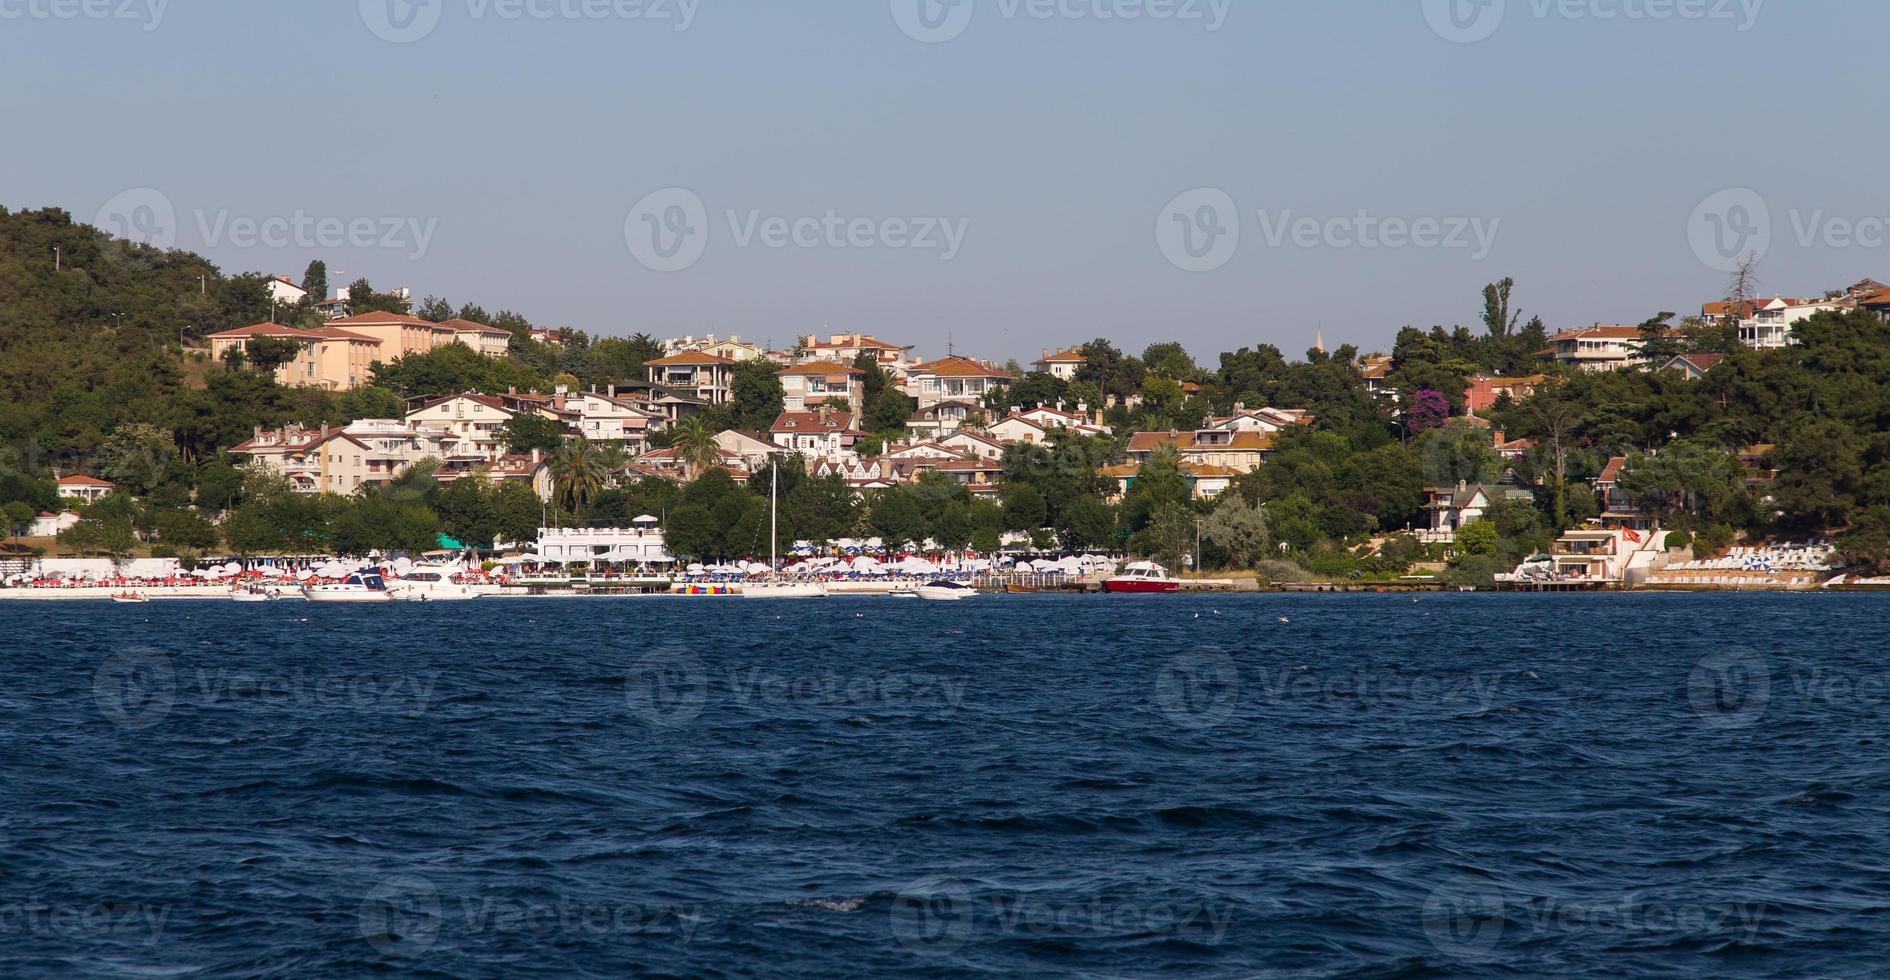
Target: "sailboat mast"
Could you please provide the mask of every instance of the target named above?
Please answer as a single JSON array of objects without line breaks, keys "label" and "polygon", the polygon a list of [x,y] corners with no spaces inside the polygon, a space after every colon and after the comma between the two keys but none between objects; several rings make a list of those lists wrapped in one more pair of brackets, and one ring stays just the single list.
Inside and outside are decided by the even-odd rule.
[{"label": "sailboat mast", "polygon": [[770,536],[771,574],[778,577],[778,557],[777,553],[778,531],[778,485],[779,465],[777,460],[775,464],[771,469],[771,488],[770,501],[771,505]]}]

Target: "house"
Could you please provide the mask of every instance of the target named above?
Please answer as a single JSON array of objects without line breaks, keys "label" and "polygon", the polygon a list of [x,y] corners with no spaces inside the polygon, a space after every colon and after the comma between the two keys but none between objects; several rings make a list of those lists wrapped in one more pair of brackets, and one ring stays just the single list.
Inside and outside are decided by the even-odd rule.
[{"label": "house", "polygon": [[373,359],[388,363],[409,355],[430,353],[436,349],[458,341],[457,331],[415,316],[386,312],[372,312],[342,317],[331,321],[329,326],[371,338],[380,345]]},{"label": "house", "polygon": [[309,296],[308,290],[294,282],[291,278],[284,276],[275,276],[268,281],[267,286],[273,303],[293,306],[299,304]]},{"label": "house", "polygon": [[1737,455],[1744,474],[1744,482],[1748,489],[1763,499],[1771,483],[1775,481],[1780,471],[1771,465],[1770,457],[1777,447],[1771,444],[1759,444],[1746,448]]},{"label": "house", "polygon": [[1522,460],[1535,446],[1534,440],[1522,439],[1511,440],[1507,439],[1504,430],[1493,430],[1493,447],[1499,456],[1508,461],[1513,462]]},{"label": "house", "polygon": [[536,449],[530,455],[504,454],[490,460],[451,459],[446,462],[434,475],[443,484],[466,478],[483,478],[492,484],[519,483],[530,487],[541,500],[549,501],[553,495],[554,485],[550,473],[549,461]]},{"label": "house", "polygon": [[850,416],[823,410],[811,412],[783,412],[771,426],[770,433],[773,443],[780,448],[793,450],[814,459],[827,458],[851,454],[854,446],[869,435],[854,428]]},{"label": "house", "polygon": [[549,346],[561,346],[561,331],[547,328],[534,328],[529,335],[532,341]]},{"label": "house", "polygon": [[1362,358],[1357,369],[1371,395],[1378,398],[1395,399],[1398,393],[1388,380],[1394,365],[1394,358],[1387,356],[1372,356]]},{"label": "house", "polygon": [[1538,352],[1536,356],[1591,372],[1634,369],[1643,366],[1645,360],[1641,353],[1643,337],[1639,326],[1608,326],[1596,325],[1591,327],[1564,331],[1551,338],[1549,348]]},{"label": "house", "polygon": [[294,357],[278,366],[274,375],[277,383],[287,387],[312,387],[335,391],[347,391],[371,383],[371,364],[380,359],[380,342],[372,337],[332,325],[313,330],[307,330],[266,323],[211,334],[208,338],[213,358],[224,359],[233,351],[248,355],[250,342],[258,338],[294,342],[298,348]]},{"label": "house", "polygon": [[1295,410],[1268,408],[1251,409],[1237,402],[1232,415],[1224,417],[1213,417],[1206,420],[1205,428],[1239,432],[1258,432],[1274,435],[1292,426],[1311,426],[1314,421],[1313,415],[1303,410]]},{"label": "house", "polygon": [[1725,359],[1725,355],[1713,354],[1693,354],[1675,357],[1664,365],[1663,370],[1680,371],[1687,381],[1696,381],[1705,377],[1710,370]]},{"label": "house", "polygon": [[[1242,473],[1231,468],[1212,464],[1200,464],[1184,462],[1179,467],[1181,474],[1189,481],[1196,499],[1205,500],[1217,499],[1229,490]],[[1099,475],[1113,483],[1112,499],[1119,499],[1126,496],[1140,472],[1140,464],[1129,463],[1102,469]]]},{"label": "house", "polygon": [[456,318],[441,322],[438,327],[451,329],[453,341],[470,347],[485,356],[496,358],[509,354],[512,336],[509,330]]},{"label": "house", "polygon": [[1429,542],[1452,542],[1459,529],[1484,517],[1497,501],[1533,502],[1534,494],[1529,488],[1511,479],[1492,484],[1470,484],[1461,481],[1454,487],[1429,487],[1425,489],[1427,500],[1424,508],[1429,516],[1428,528],[1419,534],[1420,539]]},{"label": "house", "polygon": [[712,405],[724,404],[732,400],[732,382],[737,362],[731,359],[701,352],[685,352],[646,362],[645,367],[650,384],[678,391]]},{"label": "house", "polygon": [[1741,342],[1756,349],[1774,349],[1786,347],[1791,343],[1795,325],[1820,312],[1835,311],[1843,307],[1836,300],[1792,299],[1776,297],[1770,300],[1752,304],[1748,315],[1736,324]]},{"label": "house", "polygon": [[895,460],[921,459],[938,460],[957,460],[969,458],[977,458],[932,442],[926,442],[908,445],[887,446],[881,458]]},{"label": "house", "polygon": [[79,500],[87,504],[93,503],[112,493],[116,486],[112,482],[86,475],[76,474],[59,478],[56,482],[58,496],[63,499]]},{"label": "house", "polygon": [[584,438],[596,442],[621,443],[630,453],[642,453],[647,447],[649,434],[663,429],[667,421],[659,412],[642,407],[631,399],[593,390],[575,395],[564,395],[557,398],[558,405],[576,416],[575,427]]},{"label": "house", "polygon": [[982,402],[986,397],[1002,389],[1016,379],[1008,373],[962,356],[954,355],[942,359],[914,366],[909,370],[905,391],[917,400],[920,408],[926,408],[944,401],[965,401]]},{"label": "house", "polygon": [[1550,379],[1540,374],[1513,378],[1476,374],[1468,379],[1469,385],[1464,396],[1466,410],[1472,414],[1481,413],[1495,407],[1500,400],[1506,397],[1512,402],[1520,402],[1532,396],[1538,388],[1548,383]]},{"label": "house", "polygon": [[295,424],[276,431],[255,430],[251,439],[231,448],[231,455],[246,457],[252,465],[283,478],[294,492],[308,494],[351,494],[367,483],[370,447],[336,429],[327,428],[306,430]]},{"label": "house", "polygon": [[855,332],[847,334],[831,335],[829,341],[821,342],[817,336],[809,335],[800,344],[800,361],[817,361],[853,365],[861,354],[870,355],[876,364],[899,380],[906,378],[909,370],[916,362],[910,354],[911,347],[903,347]]},{"label": "house", "polygon": [[907,434],[914,439],[940,439],[958,431],[968,424],[988,418],[986,410],[970,402],[960,401],[943,401],[928,408],[918,410],[907,422]]},{"label": "house", "polygon": [[1855,300],[1856,307],[1872,312],[1887,322],[1890,322],[1890,288],[1859,296]]},{"label": "house", "polygon": [[961,430],[936,441],[940,446],[967,456],[975,456],[990,459],[1001,459],[1006,449],[1005,444],[988,435],[967,430]]},{"label": "house", "polygon": [[770,435],[766,433],[727,430],[715,435],[714,440],[719,449],[737,458],[740,467],[751,472],[758,471],[766,467],[769,459],[782,452],[782,448],[774,444]]},{"label": "house", "polygon": [[1627,457],[1617,456],[1610,459],[1599,476],[1591,483],[1604,521],[1634,521],[1641,517],[1628,495],[1620,486],[1620,481],[1628,462]]},{"label": "house", "polygon": [[714,334],[699,338],[688,336],[678,339],[668,339],[662,342],[664,354],[701,353],[738,362],[769,357],[768,351],[754,344],[743,342],[739,336],[718,339]]},{"label": "house", "polygon": [[1274,436],[1259,432],[1237,432],[1218,429],[1202,429],[1191,433],[1177,432],[1144,432],[1131,435],[1127,453],[1136,465],[1146,463],[1156,450],[1165,447],[1175,449],[1179,462],[1222,467],[1244,474],[1257,469],[1273,448]]},{"label": "house", "polygon": [[34,538],[53,537],[77,524],[82,519],[78,513],[68,510],[56,514],[41,511],[32,522],[26,526],[25,536]]},{"label": "house", "polygon": [[506,448],[498,432],[518,410],[507,407],[500,397],[470,392],[430,399],[406,414],[406,421],[412,426],[443,430],[446,458],[450,461],[493,461],[505,454]]},{"label": "house", "polygon": [[[1014,411],[1012,415],[1050,430],[1065,429],[1077,434],[1090,435],[1109,435],[1113,432],[1111,428],[1092,421],[1086,411],[1068,412],[1042,406]],[[1078,408],[1086,410],[1086,405]]]},{"label": "house", "polygon": [[1002,477],[1002,466],[996,461],[980,458],[952,459],[940,461],[936,464],[936,471],[952,478],[965,487],[974,495],[996,495],[998,483]]},{"label": "house", "polygon": [[1048,374],[1065,381],[1074,381],[1079,371],[1087,362],[1087,356],[1080,349],[1070,348],[1052,354],[1048,349],[1044,349],[1042,358],[1032,364],[1033,369],[1039,373]]},{"label": "house", "polygon": [[804,412],[816,410],[831,401],[842,402],[856,425],[860,421],[864,408],[864,371],[850,366],[825,362],[808,362],[782,369],[777,374],[784,392],[784,410],[790,412]]},{"label": "house", "polygon": [[[701,474],[684,464],[674,447],[649,452],[636,458],[631,469],[637,471],[631,475],[646,475],[674,481],[692,480]],[[752,471],[743,456],[717,445],[717,466],[727,473],[739,484],[746,484]]]},{"label": "house", "polygon": [[675,560],[667,551],[664,537],[655,517],[643,517],[632,522],[633,528],[540,528],[535,553],[552,562],[587,566],[595,562],[617,565],[638,566],[675,564]]}]

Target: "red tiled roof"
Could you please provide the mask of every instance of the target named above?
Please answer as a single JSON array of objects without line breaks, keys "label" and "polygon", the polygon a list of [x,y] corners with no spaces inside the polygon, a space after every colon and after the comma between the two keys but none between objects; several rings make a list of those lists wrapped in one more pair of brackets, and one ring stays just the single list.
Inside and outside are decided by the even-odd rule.
[{"label": "red tiled roof", "polygon": [[1006,372],[984,365],[965,357],[954,355],[946,358],[922,364],[912,369],[911,373],[919,375],[931,375],[943,377],[977,377],[1013,380],[1013,376]]},{"label": "red tiled roof", "polygon": [[1228,432],[1233,438],[1230,443],[1202,444],[1195,442],[1196,434],[1192,432],[1140,432],[1131,435],[1128,450],[1132,452],[1149,452],[1162,446],[1171,446],[1184,451],[1264,451],[1273,447],[1274,439],[1270,434],[1253,431]]},{"label": "red tiled roof", "polygon": [[867,433],[853,431],[850,426],[851,416],[847,413],[791,412],[783,412],[773,423],[770,430],[775,433],[791,432],[798,433],[850,433],[863,436]]},{"label": "red tiled roof", "polygon": [[77,474],[61,478],[56,482],[59,487],[96,487],[111,488],[116,484],[87,475]]},{"label": "red tiled roof", "polygon": [[369,312],[332,320],[330,325],[376,325],[399,324],[433,328],[441,325],[411,315],[383,312]]},{"label": "red tiled roof", "polygon": [[438,323],[437,326],[461,333],[479,333],[489,335],[511,337],[510,332],[501,328],[462,319],[455,318]]},{"label": "red tiled roof", "polygon": [[645,362],[646,366],[727,366],[732,367],[737,364],[734,360],[700,352],[690,351]]},{"label": "red tiled roof", "polygon": [[856,375],[864,375],[865,371],[846,365],[829,362],[824,364],[820,363],[807,363],[784,368],[778,371],[777,375],[828,376],[837,374]]}]

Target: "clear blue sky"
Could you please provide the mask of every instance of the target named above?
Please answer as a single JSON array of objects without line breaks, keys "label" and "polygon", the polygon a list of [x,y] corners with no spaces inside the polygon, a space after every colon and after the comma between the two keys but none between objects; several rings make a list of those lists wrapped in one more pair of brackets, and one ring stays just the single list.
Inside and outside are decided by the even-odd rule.
[{"label": "clear blue sky", "polygon": [[[692,0],[694,23],[678,32],[679,0],[663,0],[668,19],[563,17],[585,0],[533,0],[551,19],[502,19],[499,0],[435,0],[436,27],[412,44],[383,41],[355,0],[295,3],[224,0],[129,0],[131,20],[57,17],[59,0],[0,0],[0,112],[11,137],[0,159],[0,201],[13,208],[60,205],[87,221],[121,191],[154,187],[177,210],[176,245],[204,252],[225,268],[297,275],[317,255],[334,270],[604,334],[732,333],[784,342],[798,332],[860,329],[942,353],[949,333],[964,353],[1028,359],[1042,347],[1107,335],[1134,352],[1152,340],[1179,339],[1206,364],[1221,350],[1265,341],[1301,353],[1321,326],[1329,342],[1384,349],[1400,326],[1475,322],[1482,283],[1513,275],[1520,307],[1558,327],[1692,311],[1726,280],[1690,246],[1689,222],[1701,201],[1722,188],[1754,188],[1773,214],[1774,237],[1760,273],[1766,291],[1804,294],[1890,272],[1890,248],[1799,238],[1796,222],[1890,218],[1885,127],[1873,116],[1890,71],[1868,42],[1890,30],[1890,6],[1871,0],[1764,3],[1753,20],[1736,0],[1718,18],[1601,18],[1625,0],[1542,10],[1547,0],[1512,0],[1488,39],[1454,44],[1429,26],[1424,0],[1291,3],[1234,2],[1218,32],[1205,20],[1099,20],[1086,14],[1118,0],[1069,0],[1043,18],[1009,0],[969,0],[972,18],[951,41],[923,44],[902,32],[889,0]],[[1268,241],[1268,225],[1287,211],[1314,217],[1501,220],[1488,256],[1467,248],[1344,248],[1319,232],[1310,246]],[[256,220],[295,215],[437,222],[426,248],[273,246],[204,235],[220,214]],[[1240,247],[1212,272],[1182,271],[1158,245],[1157,226],[1169,201],[1194,188],[1218,188],[1239,208]],[[647,194],[677,186],[701,199],[709,230],[698,261],[679,272],[654,272],[626,245],[626,217]],[[874,221],[869,248],[767,247],[740,234],[750,215],[819,218],[828,213]],[[958,254],[885,244],[879,221],[938,217],[965,227]]]}]

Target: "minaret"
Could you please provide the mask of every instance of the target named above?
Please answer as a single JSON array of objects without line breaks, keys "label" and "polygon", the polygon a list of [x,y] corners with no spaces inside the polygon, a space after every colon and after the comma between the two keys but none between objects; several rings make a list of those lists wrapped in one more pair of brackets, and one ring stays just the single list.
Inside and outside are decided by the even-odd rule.
[{"label": "minaret", "polygon": [[1317,352],[1323,354],[1328,353],[1323,335],[1322,327],[1317,330],[1314,348]]}]

